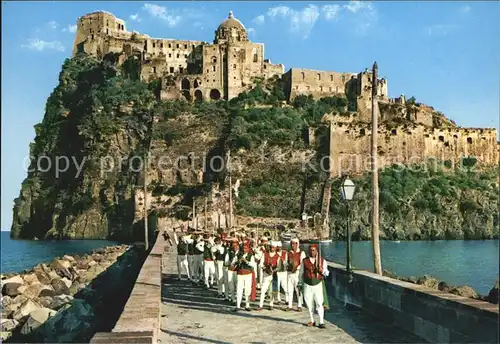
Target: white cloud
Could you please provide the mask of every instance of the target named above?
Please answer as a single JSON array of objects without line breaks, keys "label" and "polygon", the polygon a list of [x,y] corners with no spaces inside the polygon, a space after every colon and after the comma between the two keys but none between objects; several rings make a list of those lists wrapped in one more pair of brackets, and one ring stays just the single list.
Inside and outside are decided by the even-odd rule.
[{"label": "white cloud", "polygon": [[373,9],[371,2],[367,1],[353,0],[354,1],[349,1],[349,3],[343,6],[346,9],[351,12],[356,13],[362,10],[369,10]]},{"label": "white cloud", "polygon": [[60,31],[65,32],[76,33],[77,29],[77,25],[75,24],[73,25],[69,25],[65,28],[64,28]]},{"label": "white cloud", "polygon": [[148,12],[151,16],[157,17],[161,19],[166,22],[166,23],[169,27],[173,27],[177,26],[182,19],[182,17],[178,15],[174,15],[174,14],[168,11],[166,7],[161,6],[153,4],[145,4],[143,7],[144,10]]},{"label": "white cloud", "polygon": [[141,22],[142,18],[140,17],[138,13],[134,14],[129,16],[129,17],[132,21]]},{"label": "white cloud", "polygon": [[290,8],[286,6],[280,6],[269,9],[267,15],[273,18],[280,17],[289,20],[290,24],[290,32],[300,34],[304,39],[307,38],[319,17],[319,8],[314,5],[309,5],[301,10],[295,10]]},{"label": "white cloud", "polygon": [[426,31],[429,36],[445,36],[449,34],[457,28],[457,25],[447,24],[436,24],[438,25],[434,25],[426,27]]},{"label": "white cloud", "polygon": [[334,5],[325,5],[322,7],[322,11],[324,15],[326,20],[331,20],[336,19],[339,14],[341,7],[341,6],[336,4]]},{"label": "white cloud", "polygon": [[253,23],[254,21],[257,25],[261,25],[265,23],[265,17],[264,15],[260,15],[253,19]]},{"label": "white cloud", "polygon": [[65,47],[63,45],[60,41],[49,41],[51,42],[41,40],[39,39],[28,39],[28,44],[22,44],[21,47],[41,52],[45,50],[54,50],[58,51],[63,52],[65,51]]},{"label": "white cloud", "polygon": [[46,24],[50,27],[48,28],[54,29],[58,29],[56,28],[60,25],[55,21],[53,20],[49,22]]},{"label": "white cloud", "polygon": [[460,8],[460,12],[465,13],[467,13],[471,11],[471,7],[468,5],[464,5]]},{"label": "white cloud", "polygon": [[253,28],[248,28],[247,31],[249,34],[255,34],[256,32],[257,31]]}]

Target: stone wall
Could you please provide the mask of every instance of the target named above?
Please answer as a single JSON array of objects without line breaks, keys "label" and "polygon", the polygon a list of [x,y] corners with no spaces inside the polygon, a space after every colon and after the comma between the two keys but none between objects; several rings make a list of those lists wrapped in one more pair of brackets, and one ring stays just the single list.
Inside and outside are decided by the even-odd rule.
[{"label": "stone wall", "polygon": [[426,287],[381,276],[365,271],[354,271],[352,282],[350,282],[343,265],[329,263],[330,275],[327,280],[327,287],[328,293],[338,299],[355,306],[385,321],[410,332],[429,342],[446,343],[497,343],[499,339],[498,332],[498,320],[499,314],[498,305],[459,296],[431,289]]},{"label": "stone wall", "polygon": [[[496,129],[462,128],[431,128],[423,126],[399,126],[389,127],[381,125],[378,131],[378,142],[379,164],[380,168],[394,164],[402,164],[409,165],[421,163],[425,160],[434,158],[438,161],[448,161],[459,165],[462,158],[472,156],[477,158],[477,167],[494,166],[498,163],[499,155]],[[337,176],[342,173],[358,174],[368,171],[370,167],[371,127],[367,126],[358,125],[354,126],[340,122],[330,125],[330,157],[332,164],[332,176]]]}]

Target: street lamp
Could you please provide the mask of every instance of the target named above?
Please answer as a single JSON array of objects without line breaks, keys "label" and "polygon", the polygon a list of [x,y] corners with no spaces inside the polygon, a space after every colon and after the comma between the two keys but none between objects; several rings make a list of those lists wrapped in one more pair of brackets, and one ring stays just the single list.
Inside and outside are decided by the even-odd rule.
[{"label": "street lamp", "polygon": [[350,276],[352,271],[351,266],[351,244],[350,221],[349,223],[350,216],[349,201],[351,201],[353,197],[355,189],[355,184],[347,177],[343,182],[341,186],[341,195],[343,200],[346,201],[347,213],[347,217],[346,236],[347,240],[346,249],[346,269]]}]

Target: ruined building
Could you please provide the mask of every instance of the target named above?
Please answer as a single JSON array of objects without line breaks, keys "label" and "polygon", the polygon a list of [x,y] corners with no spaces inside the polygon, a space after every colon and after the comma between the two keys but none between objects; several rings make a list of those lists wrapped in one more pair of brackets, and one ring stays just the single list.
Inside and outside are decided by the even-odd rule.
[{"label": "ruined building", "polygon": [[[250,42],[246,28],[230,11],[228,18],[221,23],[215,32],[213,44],[201,41],[192,41],[152,38],[147,35],[126,31],[125,22],[106,12],[99,11],[85,15],[78,19],[76,35],[73,48],[73,55],[82,52],[99,57],[112,53],[120,53],[120,63],[131,57],[141,60],[141,78],[146,81],[161,78],[162,82],[161,99],[177,99],[183,96],[189,100],[231,99],[254,85],[255,78],[269,78],[276,75],[282,77],[285,82],[285,93],[291,99],[300,94],[311,95],[317,98],[324,96],[353,94],[361,108],[371,107],[371,72],[349,73],[320,71],[294,68],[285,73],[283,64],[272,64],[270,60],[264,58],[264,44]],[[380,78],[378,93],[381,100],[387,100],[387,81]]]}]

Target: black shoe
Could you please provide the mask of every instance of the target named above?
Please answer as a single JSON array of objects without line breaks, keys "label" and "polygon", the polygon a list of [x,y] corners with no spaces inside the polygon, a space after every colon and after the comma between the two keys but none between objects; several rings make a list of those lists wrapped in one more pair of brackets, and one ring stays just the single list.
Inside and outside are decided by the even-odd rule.
[{"label": "black shoe", "polygon": [[246,307],[245,310],[247,311],[251,311],[251,308],[250,307]]},{"label": "black shoe", "polygon": [[241,310],[242,309],[237,307],[233,309],[233,312],[237,312]]},{"label": "black shoe", "polygon": [[318,327],[318,328],[323,329],[327,328],[326,327],[324,323],[323,324],[319,324]]}]

